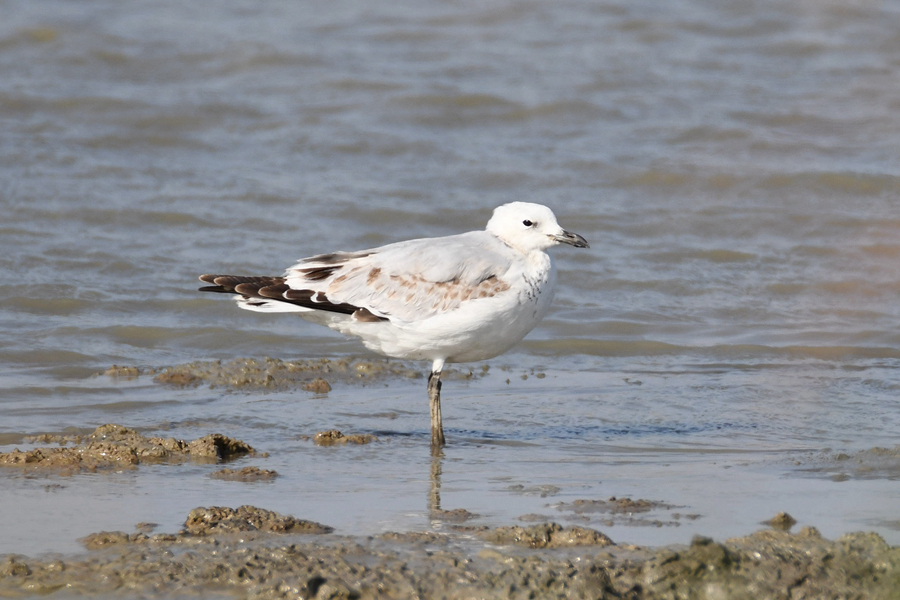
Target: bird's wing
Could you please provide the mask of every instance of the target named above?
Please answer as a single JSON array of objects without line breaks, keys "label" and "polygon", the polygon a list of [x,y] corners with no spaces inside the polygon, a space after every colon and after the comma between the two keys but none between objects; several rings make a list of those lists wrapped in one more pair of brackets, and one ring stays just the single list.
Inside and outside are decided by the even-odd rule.
[{"label": "bird's wing", "polygon": [[303,296],[317,302],[365,309],[353,317],[362,320],[390,320],[396,322],[418,321],[460,307],[464,302],[494,296],[508,290],[510,286],[504,278],[512,263],[512,251],[489,232],[479,231],[442,238],[413,240],[359,252],[339,252],[315,256],[302,260],[287,271],[284,281],[289,289],[283,292],[285,299]]}]

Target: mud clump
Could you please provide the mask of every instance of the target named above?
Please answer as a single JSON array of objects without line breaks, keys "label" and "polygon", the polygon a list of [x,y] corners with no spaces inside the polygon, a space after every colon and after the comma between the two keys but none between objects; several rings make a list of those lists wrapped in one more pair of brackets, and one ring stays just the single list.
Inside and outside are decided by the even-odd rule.
[{"label": "mud clump", "polygon": [[797,522],[791,515],[785,512],[780,512],[767,521],[762,523],[776,529],[786,531],[791,529]]},{"label": "mud clump", "polygon": [[234,509],[226,507],[203,507],[192,510],[184,525],[184,533],[188,535],[201,536],[224,533],[255,532],[320,534],[332,532],[334,528],[317,523],[279,514],[275,512],[246,505]]},{"label": "mud clump", "polygon": [[557,510],[564,511],[570,511],[577,514],[596,513],[623,514],[645,513],[657,509],[670,509],[675,507],[665,503],[643,499],[634,500],[630,498],[620,498],[612,497],[607,500],[576,500],[571,503],[560,503],[556,505]]},{"label": "mud clump", "polygon": [[318,394],[326,394],[332,390],[331,386],[325,379],[317,378],[301,386],[303,389]]},{"label": "mud clump", "polygon": [[346,444],[367,444],[378,439],[376,436],[369,434],[356,434],[346,435],[337,430],[329,430],[316,433],[313,439],[314,443],[319,446],[330,446]]},{"label": "mud clump", "polygon": [[141,374],[141,370],[139,368],[131,366],[123,366],[113,365],[101,373],[104,375],[117,378],[130,379],[135,379]]},{"label": "mud clump", "polygon": [[432,509],[430,512],[430,516],[433,520],[437,520],[449,523],[461,523],[481,516],[462,508],[457,509],[444,510],[442,509]]},{"label": "mud clump", "polygon": [[30,444],[56,444],[60,446],[65,446],[69,444],[81,444],[85,436],[79,435],[66,435],[44,434],[40,434],[38,435],[34,435],[24,436],[23,441]]},{"label": "mud clump", "polygon": [[271,481],[278,477],[278,473],[273,470],[262,469],[254,466],[250,466],[235,470],[227,468],[222,469],[209,475],[210,478],[228,481],[251,482]]},{"label": "mud clump", "polygon": [[91,550],[99,550],[113,546],[117,546],[129,544],[170,543],[178,540],[178,536],[171,534],[159,534],[150,536],[142,532],[131,534],[119,531],[107,532],[103,531],[89,535],[79,540],[86,549]]},{"label": "mud clump", "polygon": [[406,532],[402,533],[396,532],[387,532],[376,536],[376,539],[390,542],[399,543],[429,545],[447,545],[450,541],[449,535],[432,532]]},{"label": "mud clump", "polygon": [[211,434],[193,441],[188,444],[188,453],[192,456],[221,459],[228,459],[236,456],[253,453],[254,449],[249,445],[241,441],[230,438],[220,434]]},{"label": "mud clump", "polygon": [[527,487],[519,484],[506,487],[508,491],[524,495],[538,495],[542,498],[557,495],[561,490],[559,487],[551,485],[540,485]]},{"label": "mud clump", "polygon": [[170,371],[168,369],[154,378],[157,383],[162,383],[181,387],[194,386],[203,383],[203,378],[189,372],[181,371]]},{"label": "mud clump", "polygon": [[605,535],[597,531],[580,527],[564,527],[554,523],[548,523],[526,527],[517,526],[501,527],[479,533],[479,537],[484,540],[495,544],[506,545],[515,545],[530,548],[564,548],[576,546],[594,546],[601,547],[613,545],[613,541]]},{"label": "mud clump", "polygon": [[[88,436],[78,436],[77,445],[52,448],[38,448],[26,451],[15,450],[0,454],[0,466],[56,470],[66,473],[112,469],[133,468],[144,462],[178,462],[190,459],[223,460],[256,452],[249,444],[218,434],[212,434],[190,442],[173,438],[146,437],[131,429],[117,424],[108,424],[98,427]],[[44,443],[68,443],[75,440],[72,436],[43,435],[38,438]]]},{"label": "mud clump", "polygon": [[100,532],[83,537],[80,541],[88,550],[98,550],[114,546],[137,545],[147,546],[176,543],[185,544],[201,538],[212,538],[219,535],[215,542],[236,534],[324,534],[333,532],[332,527],[247,505],[234,509],[226,507],[200,507],[191,511],[186,520],[183,529],[177,534],[157,534],[152,536],[142,532],[130,534],[120,531]]}]

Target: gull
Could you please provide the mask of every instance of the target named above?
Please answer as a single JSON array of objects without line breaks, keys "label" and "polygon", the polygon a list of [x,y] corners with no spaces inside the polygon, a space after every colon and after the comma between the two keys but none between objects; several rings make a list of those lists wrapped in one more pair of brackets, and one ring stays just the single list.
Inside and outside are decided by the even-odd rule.
[{"label": "gull", "polygon": [[431,416],[431,450],[436,456],[445,443],[440,406],[441,374],[446,363],[481,361],[501,355],[523,339],[545,317],[554,294],[556,270],[546,250],[561,243],[580,248],[590,247],[582,236],[562,229],[550,208],[535,203],[513,202],[497,207],[484,230],[442,237],[415,239],[355,252],[333,252],[302,259],[280,276],[201,275],[199,280],[212,285],[201,287],[199,291],[235,294],[239,308],[266,313],[295,313],[307,320],[359,338],[368,349],[385,356],[404,359],[433,361],[427,385]]}]

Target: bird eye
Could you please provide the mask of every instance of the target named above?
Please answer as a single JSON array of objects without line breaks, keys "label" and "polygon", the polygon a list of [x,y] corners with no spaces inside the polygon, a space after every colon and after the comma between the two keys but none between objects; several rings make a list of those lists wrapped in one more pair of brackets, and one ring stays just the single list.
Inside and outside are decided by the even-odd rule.
[{"label": "bird eye", "polygon": [[523,221],[523,225],[527,227],[531,227],[534,223],[531,221],[526,219],[526,220]]}]

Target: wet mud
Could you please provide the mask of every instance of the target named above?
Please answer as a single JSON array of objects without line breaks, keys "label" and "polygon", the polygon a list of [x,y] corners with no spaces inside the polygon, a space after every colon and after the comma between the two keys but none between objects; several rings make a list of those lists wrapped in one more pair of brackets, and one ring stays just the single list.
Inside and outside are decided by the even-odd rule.
[{"label": "wet mud", "polygon": [[[665,501],[616,497],[546,504],[548,515],[523,515],[518,525],[489,527],[465,524],[478,515],[463,509],[440,509],[440,459],[433,460],[430,516],[442,531],[390,532],[370,537],[339,535],[328,525],[251,506],[195,508],[187,516],[180,532],[155,534],[156,524],[136,523],[134,532],[98,532],[81,539],[85,554],[30,557],[9,554],[0,556],[0,597],[208,597],[259,599],[292,598],[584,598],[645,600],[691,598],[705,599],[896,598],[900,585],[900,547],[890,546],[876,533],[853,533],[828,541],[813,526],[790,532],[797,521],[783,512],[762,523],[768,528],[747,536],[720,541],[698,535],[689,546],[641,547],[615,542],[601,531],[605,525],[663,526],[701,517]],[[136,466],[144,462],[199,460],[216,462],[243,455],[265,456],[241,441],[214,433],[192,441],[144,436],[122,425],[108,424],[86,435],[41,435],[24,437],[24,443],[56,445],[0,454],[0,465],[73,474]],[[802,466],[828,475],[836,464],[845,472],[890,474],[898,451],[876,448],[851,455],[822,454]],[[278,473],[253,466],[238,469],[222,468],[208,476],[238,482],[271,481]],[[560,492],[552,486],[514,486],[510,491],[547,497]],[[319,434],[335,443],[350,443],[353,438],[334,430]],[[558,524],[557,518],[579,524]]]},{"label": "wet mud", "polygon": [[[364,384],[374,382],[384,382],[399,378],[420,379],[424,377],[421,365],[394,360],[378,359],[369,360],[348,358],[332,359],[327,358],[287,360],[267,357],[262,359],[242,358],[229,361],[198,361],[157,370],[114,366],[104,371],[104,375],[131,379],[142,376],[151,376],[157,383],[181,386],[208,385],[214,387],[250,389],[292,389],[299,388],[317,394],[327,394],[335,383],[346,384]],[[474,369],[448,368],[442,374],[442,380],[462,380],[480,377],[488,372],[487,364]]]},{"label": "wet mud", "polygon": [[192,441],[188,441],[172,438],[146,437],[131,429],[117,424],[107,424],[99,427],[86,436],[46,434],[26,437],[24,441],[30,443],[58,444],[56,447],[41,447],[24,451],[18,449],[0,454],[0,467],[16,467],[28,470],[49,470],[66,473],[111,469],[136,468],[140,463],[155,462],[182,462],[186,460],[215,461],[226,460],[240,456],[257,454],[256,450],[244,442],[219,434],[211,434]]},{"label": "wet mud", "polygon": [[682,507],[655,500],[611,497],[607,500],[580,499],[569,503],[559,503],[550,506],[563,514],[565,519],[571,521],[580,521],[586,523],[595,523],[602,526],[669,527],[678,527],[683,520],[697,520],[701,515],[681,512]]},{"label": "wet mud", "polygon": [[227,481],[233,481],[249,483],[272,481],[280,475],[275,470],[262,469],[255,466],[248,466],[240,469],[234,469],[224,468],[209,475],[209,478]]},{"label": "wet mud", "polygon": [[[565,521],[609,527],[617,526],[652,527],[679,527],[684,520],[692,521],[702,518],[700,514],[682,512],[682,507],[654,500],[611,497],[607,500],[589,499],[580,499],[569,502],[563,502],[547,505],[547,508],[555,510],[556,514],[540,514],[532,513],[519,516],[518,520],[524,522],[541,522],[560,518]],[[545,498],[547,494],[542,492],[541,496]]]},{"label": "wet mud", "polygon": [[900,479],[900,445],[889,448],[877,447],[852,453],[836,453],[825,451],[802,456],[794,462],[795,469],[804,475],[826,477],[834,481],[844,481],[852,479],[886,479],[893,480]]},{"label": "wet mud", "polygon": [[327,526],[249,506],[234,508],[213,507],[193,509],[180,532],[169,534],[101,532],[81,540],[89,552],[83,556],[30,558],[18,555],[0,556],[0,597],[62,596],[99,597],[225,597],[260,599],[305,598],[583,598],[647,600],[684,598],[713,599],[865,598],[875,600],[895,598],[900,585],[900,548],[888,546],[876,533],[851,533],[831,542],[809,526],[794,534],[776,529],[720,542],[697,536],[690,545],[651,549],[616,545],[600,531],[551,523],[520,527],[434,532],[392,533],[364,538],[333,535]]},{"label": "wet mud", "polygon": [[564,548],[578,546],[594,546],[601,547],[614,545],[612,540],[605,535],[597,531],[581,527],[564,527],[554,522],[526,527],[514,526],[483,530],[478,533],[479,538],[492,543],[502,545],[515,545],[533,549],[556,548]]},{"label": "wet mud", "polygon": [[[154,534],[154,523],[137,523],[134,532],[96,532],[80,540],[87,554],[68,556],[0,556],[0,597],[64,596],[107,597],[366,598],[626,598],[630,599],[721,598],[737,599],[776,598],[895,598],[900,585],[900,548],[888,546],[876,533],[858,533],[827,541],[811,526],[791,534],[795,519],[783,512],[764,523],[771,528],[722,542],[699,536],[689,545],[649,548],[618,544],[602,532],[603,524],[660,526],[699,516],[682,513],[683,508],[663,501],[615,497],[546,504],[551,515],[523,515],[519,525],[492,527],[466,525],[467,521],[478,516],[464,509],[445,510],[440,507],[440,459],[432,465],[431,519],[443,525],[443,531],[392,532],[370,537],[338,535],[327,525],[251,506],[195,508],[187,516],[180,532]],[[57,445],[0,454],[0,464],[13,467],[81,472],[140,465],[144,461],[222,460],[258,452],[243,442],[214,433],[192,441],[144,436],[127,427],[109,423],[86,435],[39,435],[24,438],[25,443]],[[271,481],[276,472],[251,466],[240,469],[222,468],[209,476],[239,482]],[[875,449],[851,456],[823,459],[821,464],[887,464],[897,456],[890,450]],[[333,430],[318,434],[329,443],[351,443],[354,438]],[[520,488],[511,491],[548,497],[560,491],[551,487]],[[579,525],[555,523],[554,515]]]},{"label": "wet mud", "polygon": [[462,523],[472,519],[478,518],[480,515],[461,508],[446,510],[439,507],[432,507],[428,514],[433,521],[439,521],[445,523]]},{"label": "wet mud", "polygon": [[319,446],[330,446],[348,444],[367,444],[378,439],[376,436],[369,434],[350,434],[346,435],[337,430],[329,430],[318,432],[313,438],[314,443]]}]

